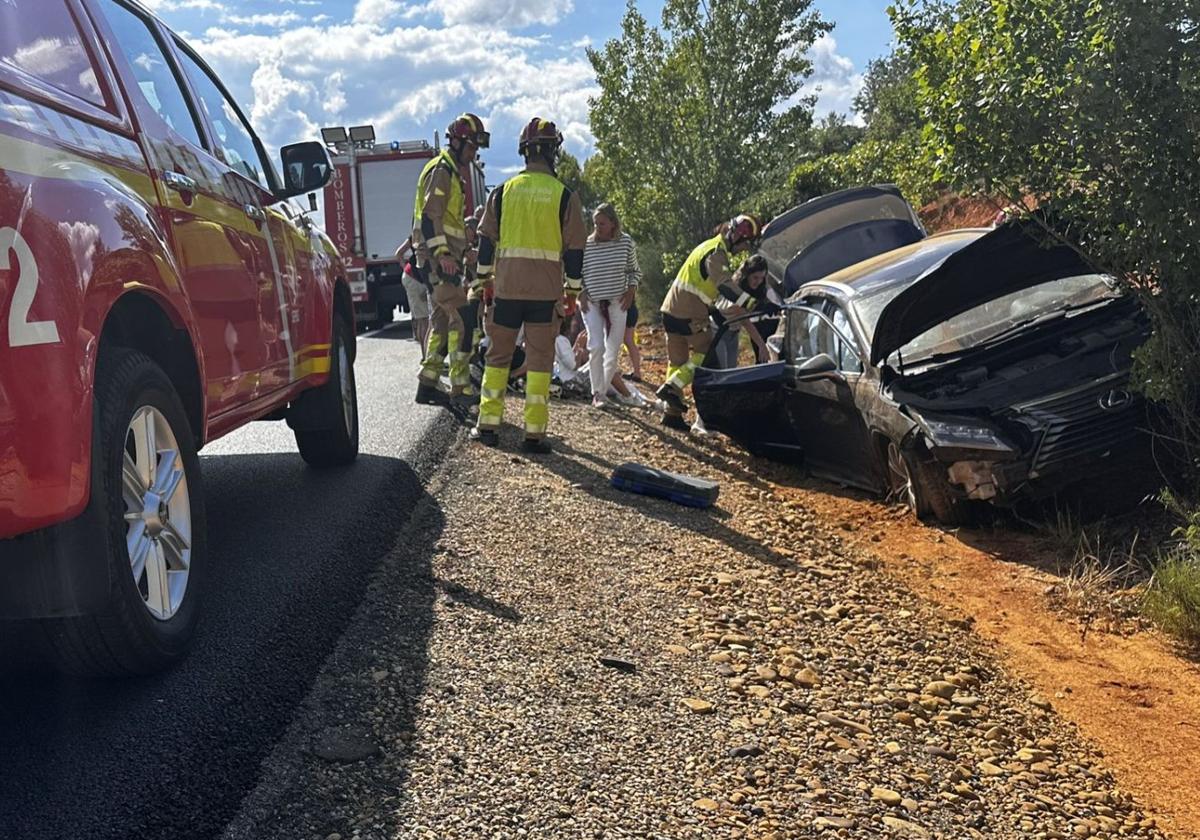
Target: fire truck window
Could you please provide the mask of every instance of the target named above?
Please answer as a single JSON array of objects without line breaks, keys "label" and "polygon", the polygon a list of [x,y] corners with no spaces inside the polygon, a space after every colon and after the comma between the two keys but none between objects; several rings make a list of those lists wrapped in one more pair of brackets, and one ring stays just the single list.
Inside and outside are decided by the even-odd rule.
[{"label": "fire truck window", "polygon": [[183,67],[199,99],[213,132],[219,157],[233,170],[255,182],[265,190],[271,191],[272,187],[268,179],[252,133],[239,115],[237,110],[221,90],[208,71],[196,62],[189,53],[181,49],[179,53]]},{"label": "fire truck window", "polygon": [[178,134],[198,147],[202,145],[194,116],[185,99],[178,80],[173,72],[159,43],[145,19],[112,0],[102,0],[101,4],[117,42],[126,55],[140,90],[149,104],[162,120]]},{"label": "fire truck window", "polygon": [[63,0],[0,0],[0,61],[60,90],[101,107],[106,106],[95,69],[76,24]]}]

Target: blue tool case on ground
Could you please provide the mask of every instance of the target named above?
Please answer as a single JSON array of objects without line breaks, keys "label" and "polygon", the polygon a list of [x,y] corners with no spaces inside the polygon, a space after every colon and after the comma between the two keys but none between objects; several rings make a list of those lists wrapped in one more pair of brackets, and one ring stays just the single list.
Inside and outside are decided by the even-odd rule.
[{"label": "blue tool case on ground", "polygon": [[690,507],[707,508],[715,504],[719,494],[719,485],[715,482],[656,469],[628,461],[615,469],[611,481],[612,485],[621,490],[662,498]]}]

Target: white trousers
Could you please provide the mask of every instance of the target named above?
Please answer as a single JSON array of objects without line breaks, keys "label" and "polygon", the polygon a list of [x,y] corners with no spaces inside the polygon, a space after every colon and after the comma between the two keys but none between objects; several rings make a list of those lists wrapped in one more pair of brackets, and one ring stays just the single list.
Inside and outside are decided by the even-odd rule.
[{"label": "white trousers", "polygon": [[618,299],[608,302],[607,312],[610,322],[606,329],[604,314],[600,301],[591,300],[587,311],[583,315],[588,338],[589,360],[589,372],[593,396],[605,396],[618,370],[619,355],[624,336],[627,311],[622,309]]}]

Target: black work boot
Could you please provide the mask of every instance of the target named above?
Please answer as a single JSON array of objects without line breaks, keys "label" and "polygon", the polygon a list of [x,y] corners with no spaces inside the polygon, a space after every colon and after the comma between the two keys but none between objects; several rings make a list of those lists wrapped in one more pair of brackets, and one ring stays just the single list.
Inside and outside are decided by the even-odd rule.
[{"label": "black work boot", "polygon": [[682,415],[671,413],[665,413],[661,420],[661,425],[676,430],[685,432],[689,431],[689,426]]},{"label": "black work boot", "polygon": [[552,451],[552,447],[548,440],[541,438],[532,438],[526,437],[522,443],[522,451],[532,454],[550,454]]},{"label": "black work boot", "polygon": [[656,396],[681,415],[686,411],[688,406],[679,390],[668,383],[665,383],[656,390]]},{"label": "black work boot", "polygon": [[468,389],[463,389],[456,393],[451,393],[451,401],[456,405],[462,408],[467,409],[479,406],[480,396],[479,391],[472,387]]},{"label": "black work boot", "polygon": [[447,395],[436,385],[420,382],[418,386],[415,398],[415,402],[419,404],[430,405],[445,405],[447,401]]},{"label": "black work boot", "polygon": [[473,427],[468,435],[473,440],[493,448],[499,446],[499,436],[497,431],[490,429],[484,429],[477,427]]}]

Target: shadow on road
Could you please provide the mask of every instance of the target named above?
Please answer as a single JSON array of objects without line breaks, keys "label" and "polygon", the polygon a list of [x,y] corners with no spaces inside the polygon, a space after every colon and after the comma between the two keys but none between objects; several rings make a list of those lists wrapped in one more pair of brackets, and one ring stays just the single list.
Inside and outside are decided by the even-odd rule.
[{"label": "shadow on road", "polygon": [[412,323],[409,319],[395,322],[383,328],[360,335],[359,340],[413,340]]},{"label": "shadow on road", "polygon": [[730,518],[728,512],[716,507],[702,510],[684,507],[668,502],[617,490],[611,486],[611,472],[617,465],[593,454],[579,450],[562,441],[556,441],[556,450],[553,454],[537,459],[535,464],[559,476],[573,485],[597,497],[633,508],[646,516],[676,525],[681,525],[698,534],[703,534],[762,562],[777,566],[788,566],[794,564],[792,558],[779,553],[731,528],[722,521]]},{"label": "shadow on road", "polygon": [[[257,780],[261,762],[292,721],[295,710],[351,620],[381,563],[403,566],[394,576],[407,582],[403,595],[412,689],[395,713],[412,717],[421,692],[436,589],[429,562],[443,522],[440,509],[424,489],[422,477],[401,459],[364,455],[351,467],[319,473],[292,454],[205,456],[202,465],[209,528],[210,566],[203,618],[192,654],[178,668],[153,678],[108,682],[87,682],[36,674],[0,673],[0,836],[24,838],[211,838],[219,834]],[[404,533],[415,510],[424,512],[420,534]]]}]

